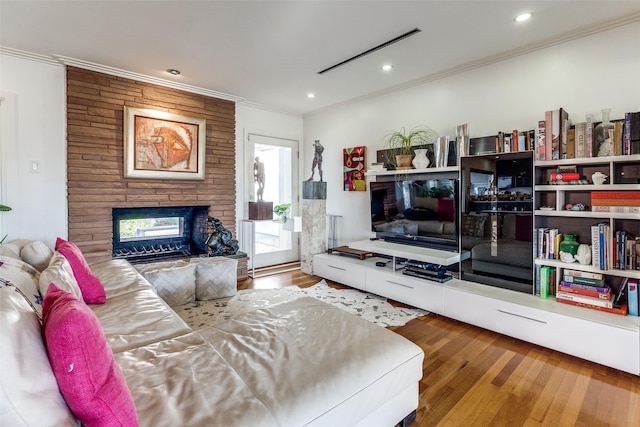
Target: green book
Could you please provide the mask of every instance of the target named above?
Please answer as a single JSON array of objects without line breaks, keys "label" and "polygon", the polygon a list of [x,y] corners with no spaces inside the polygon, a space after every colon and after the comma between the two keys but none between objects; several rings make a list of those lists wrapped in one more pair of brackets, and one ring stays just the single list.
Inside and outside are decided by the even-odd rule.
[{"label": "green book", "polygon": [[585,277],[576,276],[564,274],[564,281],[577,284],[592,286],[603,287],[604,285],[604,280],[600,279]]}]

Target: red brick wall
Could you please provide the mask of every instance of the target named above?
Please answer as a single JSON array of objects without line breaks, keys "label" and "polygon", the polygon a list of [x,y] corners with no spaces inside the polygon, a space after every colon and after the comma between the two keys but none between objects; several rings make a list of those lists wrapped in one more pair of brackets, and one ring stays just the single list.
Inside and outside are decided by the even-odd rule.
[{"label": "red brick wall", "polygon": [[[228,101],[72,67],[67,67],[67,159],[69,239],[77,244],[90,262],[111,258],[111,208],[116,207],[176,206],[209,206],[209,215],[221,219],[224,225],[235,234],[235,211],[236,199],[235,176],[235,102]],[[205,181],[123,179],[123,106],[152,109],[193,117],[206,119]]]}]

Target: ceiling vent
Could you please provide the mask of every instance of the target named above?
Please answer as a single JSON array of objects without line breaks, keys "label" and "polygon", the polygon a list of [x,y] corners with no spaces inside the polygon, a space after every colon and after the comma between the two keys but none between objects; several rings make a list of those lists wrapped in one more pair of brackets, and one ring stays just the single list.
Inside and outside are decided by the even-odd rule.
[{"label": "ceiling vent", "polygon": [[353,61],[370,54],[381,49],[391,45],[411,36],[421,32],[421,30],[417,28],[414,29],[392,39],[358,54],[352,57],[341,62],[331,66],[318,72],[320,75]]}]

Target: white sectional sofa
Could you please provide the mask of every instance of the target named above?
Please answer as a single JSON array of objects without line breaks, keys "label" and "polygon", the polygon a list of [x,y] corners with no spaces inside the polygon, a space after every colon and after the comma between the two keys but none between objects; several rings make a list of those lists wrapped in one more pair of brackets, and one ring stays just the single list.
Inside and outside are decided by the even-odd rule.
[{"label": "white sectional sofa", "polygon": [[[194,331],[160,298],[152,285],[128,261],[112,260],[90,265],[91,270],[105,289],[106,303],[88,305],[96,317],[134,403],[139,426],[392,426],[398,423],[406,425],[412,421],[418,404],[418,383],[422,376],[423,352],[419,347],[395,333],[312,298],[301,298],[258,309],[223,322]],[[30,295],[28,290],[53,277],[57,287],[68,290],[69,284],[57,284],[68,278],[70,269],[58,258],[55,267],[40,259],[41,272],[23,260],[35,262],[33,253],[43,252],[40,257],[52,256],[39,244],[23,243],[0,246],[0,362],[2,366],[0,404],[0,425],[23,426],[59,426],[79,424],[76,416],[67,406],[58,387],[42,336],[39,313],[42,295]]]}]

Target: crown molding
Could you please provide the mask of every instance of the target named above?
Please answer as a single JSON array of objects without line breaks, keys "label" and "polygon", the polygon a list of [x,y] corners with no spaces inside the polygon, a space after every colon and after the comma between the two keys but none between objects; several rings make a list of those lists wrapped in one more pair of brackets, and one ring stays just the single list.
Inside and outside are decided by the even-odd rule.
[{"label": "crown molding", "polygon": [[56,60],[51,58],[50,56],[38,54],[11,48],[0,46],[0,53],[18,58],[24,59],[56,66],[62,67],[63,65]]},{"label": "crown molding", "polygon": [[71,66],[97,72],[157,85],[211,97],[237,102],[242,101],[244,98],[212,90],[146,75],[103,65],[64,56],[58,55],[52,55],[58,62],[67,66]]}]

